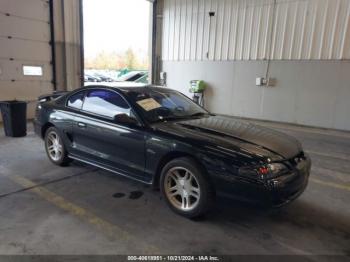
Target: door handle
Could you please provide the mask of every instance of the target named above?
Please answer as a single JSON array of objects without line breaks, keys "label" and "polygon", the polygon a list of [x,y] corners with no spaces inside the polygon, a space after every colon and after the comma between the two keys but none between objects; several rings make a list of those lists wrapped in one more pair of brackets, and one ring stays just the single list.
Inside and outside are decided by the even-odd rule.
[{"label": "door handle", "polygon": [[77,124],[79,128],[85,128],[88,126],[84,123],[78,122]]}]

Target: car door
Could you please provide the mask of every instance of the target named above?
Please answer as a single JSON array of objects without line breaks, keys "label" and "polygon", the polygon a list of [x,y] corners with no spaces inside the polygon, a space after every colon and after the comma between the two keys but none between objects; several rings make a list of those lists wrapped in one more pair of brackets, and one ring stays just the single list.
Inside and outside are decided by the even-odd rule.
[{"label": "car door", "polygon": [[74,151],[81,159],[105,166],[121,173],[132,176],[142,178],[144,177],[145,159],[145,135],[141,125],[127,125],[117,124],[114,119],[117,115],[124,114],[131,118],[136,118],[131,108],[125,99],[116,91],[104,89],[94,89],[86,92],[84,102],[80,114],[75,116],[73,128],[73,137]]},{"label": "car door", "polygon": [[72,146],[72,136],[74,119],[77,113],[79,113],[82,107],[85,94],[85,90],[73,93],[68,97],[66,101],[65,108],[60,107],[50,114],[50,121],[62,132],[62,136],[64,143],[69,153],[75,150]]}]

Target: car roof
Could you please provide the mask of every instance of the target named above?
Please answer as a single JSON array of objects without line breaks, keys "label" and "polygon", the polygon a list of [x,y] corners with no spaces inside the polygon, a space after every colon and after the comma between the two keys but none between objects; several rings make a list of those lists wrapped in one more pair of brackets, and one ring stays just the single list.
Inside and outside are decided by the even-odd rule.
[{"label": "car roof", "polygon": [[86,85],[83,89],[107,88],[112,90],[121,91],[122,93],[135,92],[145,92],[151,90],[157,91],[158,90],[160,91],[165,89],[170,90],[172,90],[165,87],[153,85],[149,85],[140,83],[130,82],[119,82],[121,83],[116,83],[90,84]]}]

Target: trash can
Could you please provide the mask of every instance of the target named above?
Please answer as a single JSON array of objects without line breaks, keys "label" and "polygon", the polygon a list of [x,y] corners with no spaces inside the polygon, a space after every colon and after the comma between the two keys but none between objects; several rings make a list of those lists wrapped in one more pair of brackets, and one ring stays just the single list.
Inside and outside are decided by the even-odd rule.
[{"label": "trash can", "polygon": [[26,126],[26,119],[27,103],[23,101],[2,101],[0,102],[0,106],[4,127],[6,137],[7,136],[15,137],[19,137],[26,136],[27,127]]}]

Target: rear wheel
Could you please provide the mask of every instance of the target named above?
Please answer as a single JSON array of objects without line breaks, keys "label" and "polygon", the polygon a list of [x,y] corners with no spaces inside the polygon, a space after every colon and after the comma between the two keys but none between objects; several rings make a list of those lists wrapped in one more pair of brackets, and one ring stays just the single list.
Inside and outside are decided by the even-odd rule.
[{"label": "rear wheel", "polygon": [[71,160],[68,158],[66,149],[65,148],[63,141],[57,128],[53,127],[49,127],[51,128],[48,128],[45,134],[45,146],[46,152],[51,162],[52,162],[57,165],[64,166],[68,164]]},{"label": "rear wheel", "polygon": [[161,176],[160,187],[163,195],[171,209],[178,214],[190,218],[200,217],[209,211],[214,201],[215,197],[212,186],[205,175],[203,170],[195,161],[190,158],[182,158],[176,159],[170,162],[163,168]]}]

